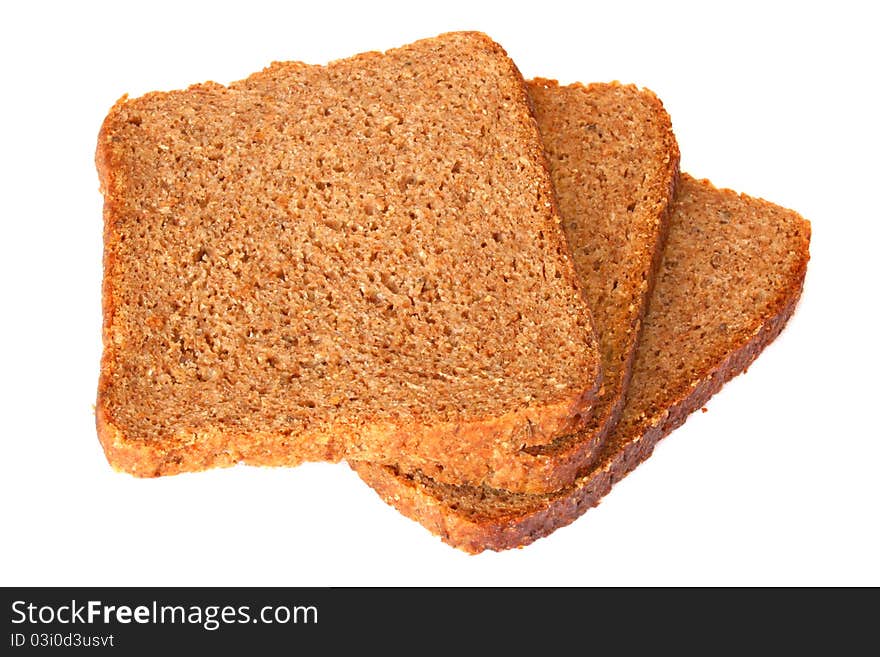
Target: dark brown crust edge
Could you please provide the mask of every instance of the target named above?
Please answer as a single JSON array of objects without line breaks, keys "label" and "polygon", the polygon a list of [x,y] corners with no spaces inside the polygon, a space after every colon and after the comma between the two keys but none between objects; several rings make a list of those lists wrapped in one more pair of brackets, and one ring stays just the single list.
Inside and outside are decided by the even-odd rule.
[{"label": "dark brown crust edge", "polygon": [[[118,276],[116,219],[118,211],[115,191],[118,167],[108,144],[114,111],[128,100],[123,95],[110,110],[99,131],[95,162],[104,199],[102,306],[103,318],[102,331],[103,345],[95,414],[97,434],[109,463],[116,469],[141,477],[153,477],[234,465],[241,462],[257,465],[293,465],[310,460],[338,461],[345,455],[339,437],[303,435],[295,442],[299,449],[294,453],[282,444],[291,440],[288,436],[238,436],[216,431],[188,439],[164,441],[160,444],[131,439],[113,418],[105,399],[116,363],[112,329],[116,309],[114,283]],[[539,194],[550,203],[548,220],[550,231],[548,238],[556,244],[561,272],[577,298],[577,309],[584,317],[592,348],[597,354],[593,371],[584,374],[584,388],[571,391],[570,397],[542,407],[513,411],[499,418],[487,418],[443,428],[457,434],[462,429],[480,444],[464,444],[459,451],[461,469],[449,466],[446,471],[451,475],[460,474],[470,483],[481,485],[495,470],[504,468],[510,456],[492,449],[489,463],[474,463],[474,449],[494,447],[492,442],[478,441],[480,432],[498,442],[520,427],[537,426],[552,436],[574,431],[588,419],[601,381],[597,342],[591,314],[562,227],[549,167],[523,76],[503,48],[483,32],[468,32],[472,36],[505,59],[527,109],[524,115],[534,136],[532,151],[544,174]],[[423,444],[422,437],[433,432],[432,425],[427,423],[419,427],[397,427],[390,437],[388,461],[396,460],[408,452],[407,446]],[[414,458],[409,465],[417,469],[423,463]],[[515,487],[516,478],[506,482]],[[364,52],[354,58],[372,55]]]},{"label": "dark brown crust edge", "polygon": [[521,517],[483,523],[475,522],[461,515],[448,513],[442,503],[421,491],[413,481],[396,475],[392,469],[370,464],[352,464],[353,468],[363,480],[377,492],[384,501],[408,517],[417,521],[452,546],[473,554],[488,550],[498,551],[525,546],[572,522],[600,502],[612,487],[651,455],[657,443],[685,421],[690,414],[701,407],[729,380],[745,371],[766,346],[777,337],[793,313],[801,296],[808,258],[804,257],[781,307],[760,328],[751,339],[732,352],[698,383],[691,393],[645,423],[639,435],[628,442],[602,466],[579,479],[570,493],[555,498],[543,509]]}]

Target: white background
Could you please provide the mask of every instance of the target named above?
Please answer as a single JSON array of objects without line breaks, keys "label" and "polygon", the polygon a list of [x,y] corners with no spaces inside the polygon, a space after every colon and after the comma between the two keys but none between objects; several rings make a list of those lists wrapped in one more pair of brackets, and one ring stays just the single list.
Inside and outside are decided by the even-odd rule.
[{"label": "white background", "polygon": [[[527,585],[880,584],[878,378],[877,333],[878,173],[878,20],[865,3],[736,3],[722,10],[709,3],[485,3],[444,1],[419,3],[206,3],[1,3],[0,24],[2,79],[0,162],[2,407],[0,469],[0,585]],[[505,47],[526,75],[587,82],[617,79],[653,88],[670,111],[681,148],[683,170],[796,209],[813,222],[812,258],[801,305],[786,331],[754,364],[660,446],[654,456],[578,522],[525,549],[471,557],[451,548],[387,506],[344,465],[312,464],[293,469],[239,468],[142,481],[109,468],[95,436],[93,409],[100,355],[101,203],[93,157],[99,123],[116,98],[210,79],[226,83],[283,58],[319,63],[365,50],[388,48],[453,29],[483,29]]]}]

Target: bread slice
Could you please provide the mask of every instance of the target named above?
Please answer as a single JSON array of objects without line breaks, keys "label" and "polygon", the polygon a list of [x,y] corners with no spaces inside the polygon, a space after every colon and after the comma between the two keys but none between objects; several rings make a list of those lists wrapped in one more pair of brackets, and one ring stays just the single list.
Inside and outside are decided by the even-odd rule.
[{"label": "bread slice", "polygon": [[[560,86],[554,80],[538,79],[527,84],[544,144],[566,234],[589,303],[600,344],[604,380],[586,427],[573,435],[561,436],[549,444],[526,446],[486,478],[485,485],[521,492],[550,492],[571,484],[578,470],[588,465],[619,415],[651,284],[662,249],[668,214],[678,173],[679,153],[669,117],[658,98],[649,91],[616,83]],[[413,474],[455,484],[439,463]]]},{"label": "bread slice", "polygon": [[605,444],[596,465],[582,472],[572,487],[550,495],[520,495],[493,489],[444,485],[424,477],[404,475],[394,468],[370,464],[353,464],[358,473],[388,503],[442,537],[445,542],[469,552],[506,549],[525,545],[566,525],[597,504],[610,488],[649,456],[658,441],[683,422],[689,414],[703,405],[726,381],[745,370],[762,349],[778,335],[795,308],[801,292],[809,255],[810,224],[793,211],[727,190],[717,190],[708,183],[683,174],[672,216],[666,250],[636,357],[633,374],[621,420]]},{"label": "bread slice", "polygon": [[452,479],[479,484],[523,447],[542,446],[580,426],[591,405],[601,373],[589,312],[560,226],[543,149],[520,73],[499,46],[480,33],[451,33],[383,53],[368,53],[322,66],[283,62],[227,87],[212,83],[117,102],[102,125],[96,158],[105,200],[104,349],[96,410],[99,436],[111,465],[138,476],[153,476],[234,464],[293,465],[305,460],[363,458],[419,469],[440,464]]},{"label": "bread slice", "polygon": [[620,83],[560,86],[553,80],[537,79],[527,84],[548,158],[566,234],[590,305],[600,347],[604,380],[587,425],[574,436],[561,437],[549,445],[525,449],[540,460],[530,464],[530,478],[540,471],[548,486],[514,490],[548,492],[572,483],[578,471],[589,464],[619,418],[647,305],[665,243],[669,212],[679,174],[679,151],[668,113],[653,92]]}]

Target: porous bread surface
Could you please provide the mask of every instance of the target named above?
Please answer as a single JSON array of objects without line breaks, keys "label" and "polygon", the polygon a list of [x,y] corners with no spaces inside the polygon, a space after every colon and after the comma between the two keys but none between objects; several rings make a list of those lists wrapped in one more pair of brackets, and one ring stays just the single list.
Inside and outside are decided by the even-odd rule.
[{"label": "porous bread surface", "polygon": [[480,33],[452,33],[383,53],[368,53],[322,66],[283,62],[227,87],[212,83],[118,102],[104,121],[96,155],[105,201],[104,350],[96,411],[99,433],[109,460],[117,467],[145,477],[235,463],[284,464],[349,456],[419,467],[438,462],[457,480],[479,483],[521,447],[548,443],[582,424],[599,382],[599,358],[589,315],[560,226],[542,147],[520,74],[499,46]]},{"label": "porous bread surface", "polygon": [[[488,477],[484,485],[522,492],[550,492],[570,485],[579,470],[589,464],[622,409],[623,395],[655,271],[662,251],[669,210],[678,174],[679,153],[669,115],[653,92],[620,83],[560,86],[554,80],[538,79],[526,83],[546,151],[564,228],[591,312],[600,346],[603,380],[586,426],[573,435],[561,436],[551,443],[526,447]],[[448,483],[457,483],[440,467],[428,468],[413,474]]]},{"label": "porous bread surface", "polygon": [[559,439],[552,444],[527,449],[554,456],[554,461],[564,457],[568,467],[583,465],[584,444],[595,446],[605,427],[613,426],[622,407],[623,393],[629,374],[654,278],[664,247],[670,207],[678,178],[680,154],[669,116],[659,99],[651,91],[620,83],[560,86],[555,82],[538,78],[528,84],[548,159],[567,238],[590,305],[602,358],[603,386],[593,406],[590,423],[572,439]]},{"label": "porous bread surface", "polygon": [[666,249],[639,345],[621,419],[602,447],[598,461],[566,489],[550,495],[524,495],[494,489],[445,485],[423,477],[406,475],[392,468],[371,464],[353,464],[359,475],[388,502],[456,547],[471,552],[506,549],[525,545],[567,524],[598,503],[611,487],[651,454],[656,443],[700,407],[728,380],[743,371],[784,326],[800,297],[809,256],[810,224],[796,213],[771,203],[714,187],[683,174],[674,203]]}]

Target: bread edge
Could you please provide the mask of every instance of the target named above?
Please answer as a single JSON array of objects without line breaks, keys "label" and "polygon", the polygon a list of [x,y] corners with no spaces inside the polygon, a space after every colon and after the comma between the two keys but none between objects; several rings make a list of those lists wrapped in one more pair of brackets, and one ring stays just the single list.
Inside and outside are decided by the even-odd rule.
[{"label": "bread edge", "polygon": [[[414,481],[398,475],[392,468],[362,463],[349,465],[388,504],[406,516],[418,522],[449,545],[475,555],[486,550],[500,551],[525,546],[571,523],[591,508],[597,506],[611,488],[651,455],[656,444],[676,428],[682,425],[690,414],[700,408],[731,379],[744,372],[757,357],[780,333],[792,315],[801,297],[809,258],[811,224],[803,218],[807,247],[787,289],[781,291],[775,312],[765,320],[757,322],[752,331],[752,337],[733,350],[707,374],[695,383],[691,393],[679,399],[659,414],[643,422],[641,431],[610,456],[603,465],[580,478],[571,490],[552,499],[538,511],[482,523],[456,513],[434,497],[420,490]],[[732,191],[724,189],[718,191],[728,193]]]}]

